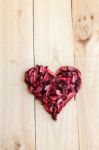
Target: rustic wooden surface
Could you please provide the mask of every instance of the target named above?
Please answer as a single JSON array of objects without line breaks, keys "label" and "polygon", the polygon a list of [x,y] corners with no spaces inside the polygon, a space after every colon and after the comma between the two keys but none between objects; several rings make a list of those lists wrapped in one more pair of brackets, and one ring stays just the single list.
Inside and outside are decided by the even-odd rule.
[{"label": "rustic wooden surface", "polygon": [[99,1],[97,0],[74,0],[72,4],[73,10],[72,8],[73,18],[74,39],[75,55],[75,65],[80,68],[83,78],[83,84],[81,92],[78,95],[76,99],[77,101],[78,119],[78,123],[79,143],[79,149],[82,150],[98,150],[99,148]]},{"label": "rustic wooden surface", "polygon": [[[0,150],[71,150],[99,150],[99,91],[99,51],[99,14],[99,0],[35,0],[1,0],[0,3]],[[56,71],[59,66],[66,65],[76,66],[82,71],[83,84],[82,88],[75,100],[70,101],[67,106],[63,109],[58,118],[58,121],[53,121],[49,115],[44,110],[38,101],[34,101],[34,97],[27,91],[27,88],[24,82],[24,71],[33,66],[36,64],[48,65],[52,71]]]},{"label": "rustic wooden surface", "polygon": [[28,150],[35,149],[35,132],[34,111],[34,101],[33,96],[29,95],[30,94],[26,91],[26,87],[24,83],[24,71],[33,64],[33,35],[30,33],[33,33],[33,14],[32,0],[21,0],[17,1],[9,0],[2,1],[4,0],[0,1],[0,150],[17,150],[24,149]]}]

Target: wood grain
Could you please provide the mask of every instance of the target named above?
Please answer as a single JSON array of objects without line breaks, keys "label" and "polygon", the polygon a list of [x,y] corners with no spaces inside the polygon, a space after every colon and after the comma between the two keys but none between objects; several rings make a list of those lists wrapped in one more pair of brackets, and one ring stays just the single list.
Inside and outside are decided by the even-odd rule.
[{"label": "wood grain", "polygon": [[[35,60],[35,64],[46,65],[48,65],[52,71],[56,71],[56,69],[62,65],[72,65],[74,64],[73,55],[73,51],[72,30],[71,9],[71,4],[70,0],[49,0],[34,0],[34,46]],[[39,150],[51,150],[55,149],[60,150],[78,150],[78,139],[77,124],[76,103],[76,102],[72,100],[63,110],[59,116],[57,121],[55,123],[52,119],[45,111],[38,101],[36,101],[36,106],[35,104],[36,110],[36,149]]]},{"label": "wood grain", "polygon": [[97,0],[74,0],[76,1],[72,1],[73,11],[72,9],[73,15],[73,19],[74,35],[75,55],[75,62],[76,66],[80,68],[82,73],[82,77],[83,83],[82,89],[80,93],[77,97],[78,118],[79,136],[80,150],[98,150],[99,148],[99,1]]},{"label": "wood grain", "polygon": [[0,150],[35,150],[35,138],[34,117],[34,105],[33,96],[30,95],[27,91],[27,89],[24,82],[24,71],[28,69],[32,64],[33,66],[33,17],[32,0],[19,0],[15,1],[11,0],[1,0],[0,3]]},{"label": "wood grain", "polygon": [[[7,0],[1,0],[0,3],[0,150],[65,150],[99,150],[99,101],[99,63],[99,1],[97,0],[47,0]],[[24,71],[36,64],[48,65],[51,70],[55,72],[61,65],[74,65],[80,69],[82,73],[82,80],[83,82],[81,92],[76,96],[76,101],[72,100],[68,104],[61,112],[56,122],[46,113],[38,101],[34,101],[34,97],[27,90],[27,88],[24,82]]]}]

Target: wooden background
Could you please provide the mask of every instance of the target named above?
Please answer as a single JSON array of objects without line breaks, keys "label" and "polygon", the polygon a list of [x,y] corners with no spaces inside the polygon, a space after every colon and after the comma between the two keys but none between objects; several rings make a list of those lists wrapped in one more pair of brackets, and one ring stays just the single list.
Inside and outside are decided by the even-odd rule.
[{"label": "wooden background", "polygon": [[[0,0],[0,150],[99,150],[99,0],[29,0]],[[60,114],[57,122],[54,122],[44,110],[42,106],[36,101],[34,101],[34,97],[27,91],[27,88],[24,82],[24,71],[36,64],[49,65],[50,69],[54,71],[62,65],[70,65],[78,67],[82,71],[83,84],[82,88],[77,96],[75,100],[70,101]]]}]

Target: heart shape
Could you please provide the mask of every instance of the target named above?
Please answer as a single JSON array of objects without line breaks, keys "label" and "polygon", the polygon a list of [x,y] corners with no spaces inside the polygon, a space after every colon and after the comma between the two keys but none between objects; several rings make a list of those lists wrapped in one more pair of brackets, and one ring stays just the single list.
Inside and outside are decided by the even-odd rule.
[{"label": "heart shape", "polygon": [[81,86],[81,74],[79,70],[74,67],[68,66],[63,66],[58,69],[55,74],[50,71],[47,66],[42,66],[36,65],[36,66],[31,68],[27,71],[25,73],[25,82],[27,83],[29,91],[39,100],[44,107],[45,110],[50,114],[55,121],[57,118],[57,116],[65,105],[74,97],[79,90]]}]

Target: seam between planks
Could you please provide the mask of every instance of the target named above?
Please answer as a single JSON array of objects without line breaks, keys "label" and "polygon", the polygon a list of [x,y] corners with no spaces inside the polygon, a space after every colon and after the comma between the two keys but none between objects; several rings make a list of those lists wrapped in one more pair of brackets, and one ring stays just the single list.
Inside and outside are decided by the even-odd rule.
[{"label": "seam between planks", "polygon": [[[78,118],[78,111],[77,102],[76,102],[77,114],[77,125],[78,133],[77,131],[78,135],[77,133],[78,137],[78,150],[80,150],[80,140],[79,129],[79,125],[78,121],[79,123]],[[76,101],[76,98],[75,99]]]},{"label": "seam between planks", "polygon": [[[78,143],[78,150],[80,150],[80,140],[79,129],[79,125],[78,121],[79,123],[78,118],[78,110],[76,98],[75,96],[74,99],[76,102],[77,116],[77,129]],[[74,45],[74,32],[73,19],[73,0],[71,0],[71,17],[72,27],[73,41],[73,45]],[[74,46],[73,46],[73,50],[74,62],[74,66],[76,64],[75,61],[74,47]]]},{"label": "seam between planks", "polygon": [[[33,64],[35,67],[35,53],[34,46],[35,48],[34,43],[34,0],[32,0],[32,6],[33,12],[32,10],[33,16]],[[35,150],[37,149],[36,146],[36,107],[35,96],[34,98],[34,119],[35,123],[34,121],[35,127]]]}]

